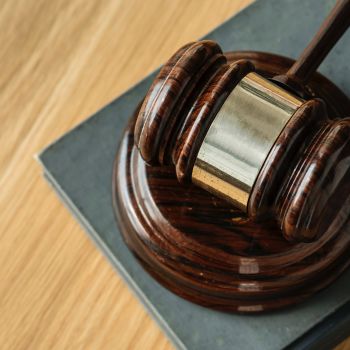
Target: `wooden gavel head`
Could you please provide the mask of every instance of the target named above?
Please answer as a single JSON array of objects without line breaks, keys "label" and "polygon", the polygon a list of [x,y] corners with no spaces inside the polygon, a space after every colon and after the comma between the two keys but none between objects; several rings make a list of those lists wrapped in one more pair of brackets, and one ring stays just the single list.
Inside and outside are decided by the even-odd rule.
[{"label": "wooden gavel head", "polygon": [[350,119],[332,120],[327,115],[327,105],[320,99],[307,97],[307,88],[300,94],[300,88],[293,91],[293,87],[281,85],[281,76],[274,81],[256,73],[253,64],[246,60],[241,60],[228,64],[219,46],[214,41],[201,41],[186,45],[176,52],[162,68],[145,97],[136,121],[135,132],[135,143],[145,161],[150,164],[174,165],[178,180],[182,183],[193,183],[231,203],[245,212],[251,220],[259,221],[274,218],[279,225],[286,239],[294,241],[311,241],[322,235],[328,228],[333,216],[346,202],[349,193],[350,157]]}]

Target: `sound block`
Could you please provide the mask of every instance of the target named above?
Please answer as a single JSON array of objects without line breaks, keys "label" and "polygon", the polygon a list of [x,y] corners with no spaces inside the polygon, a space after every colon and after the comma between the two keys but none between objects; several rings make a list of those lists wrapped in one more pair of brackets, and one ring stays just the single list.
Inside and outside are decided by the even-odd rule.
[{"label": "sound block", "polygon": [[[298,303],[329,285],[347,268],[350,262],[348,255],[350,240],[349,232],[345,229],[349,216],[345,209],[337,214],[326,233],[313,243],[290,243],[285,240],[275,222],[254,223],[247,218],[243,212],[197,187],[179,185],[172,167],[147,166],[134,145],[133,132],[135,118],[132,117],[125,131],[114,163],[113,182],[113,194],[114,208],[122,234],[126,243],[147,271],[165,287],[182,297],[200,305],[221,310],[244,313],[254,313],[274,310]],[[326,101],[330,116],[337,118],[350,112],[350,101],[332,82],[317,73],[307,87],[310,96],[320,97]],[[240,59],[251,59],[260,74],[269,77],[285,72],[291,65],[293,61],[287,58],[271,54],[255,52],[230,52],[225,55],[230,62]]]}]

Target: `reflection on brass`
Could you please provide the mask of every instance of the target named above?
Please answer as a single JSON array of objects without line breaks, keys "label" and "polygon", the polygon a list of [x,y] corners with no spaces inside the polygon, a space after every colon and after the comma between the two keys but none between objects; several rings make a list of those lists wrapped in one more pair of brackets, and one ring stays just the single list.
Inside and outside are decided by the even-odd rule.
[{"label": "reflection on brass", "polygon": [[273,145],[290,118],[304,101],[287,92],[271,82],[254,73],[249,73],[235,88],[224,103],[210,127],[197,156],[192,174],[192,182],[223,198],[228,199],[235,205],[246,211],[250,193],[259,172]]}]

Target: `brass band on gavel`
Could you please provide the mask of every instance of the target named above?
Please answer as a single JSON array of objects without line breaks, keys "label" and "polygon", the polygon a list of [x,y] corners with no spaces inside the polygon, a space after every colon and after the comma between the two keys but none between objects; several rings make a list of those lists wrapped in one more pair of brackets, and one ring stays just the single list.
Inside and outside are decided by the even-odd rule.
[{"label": "brass band on gavel", "polygon": [[216,195],[228,200],[241,209],[246,210],[251,190],[262,166],[277,138],[291,117],[304,101],[279,87],[275,84],[255,73],[249,73],[237,85],[224,103],[211,125],[199,150],[192,173],[192,182]]}]

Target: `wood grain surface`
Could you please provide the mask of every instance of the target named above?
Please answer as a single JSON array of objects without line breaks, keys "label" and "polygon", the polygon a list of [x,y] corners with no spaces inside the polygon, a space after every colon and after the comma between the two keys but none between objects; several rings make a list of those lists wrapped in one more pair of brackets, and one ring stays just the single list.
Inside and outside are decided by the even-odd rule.
[{"label": "wood grain surface", "polygon": [[[1,64],[0,85],[1,114],[0,120],[0,345],[2,349],[173,349],[164,335],[84,233],[41,176],[41,169],[32,157],[42,148],[107,103],[163,62],[180,46],[199,37],[248,4],[252,0],[154,0],[150,1],[138,0],[5,0],[0,3],[0,60]],[[350,349],[345,343],[341,349]]]}]

